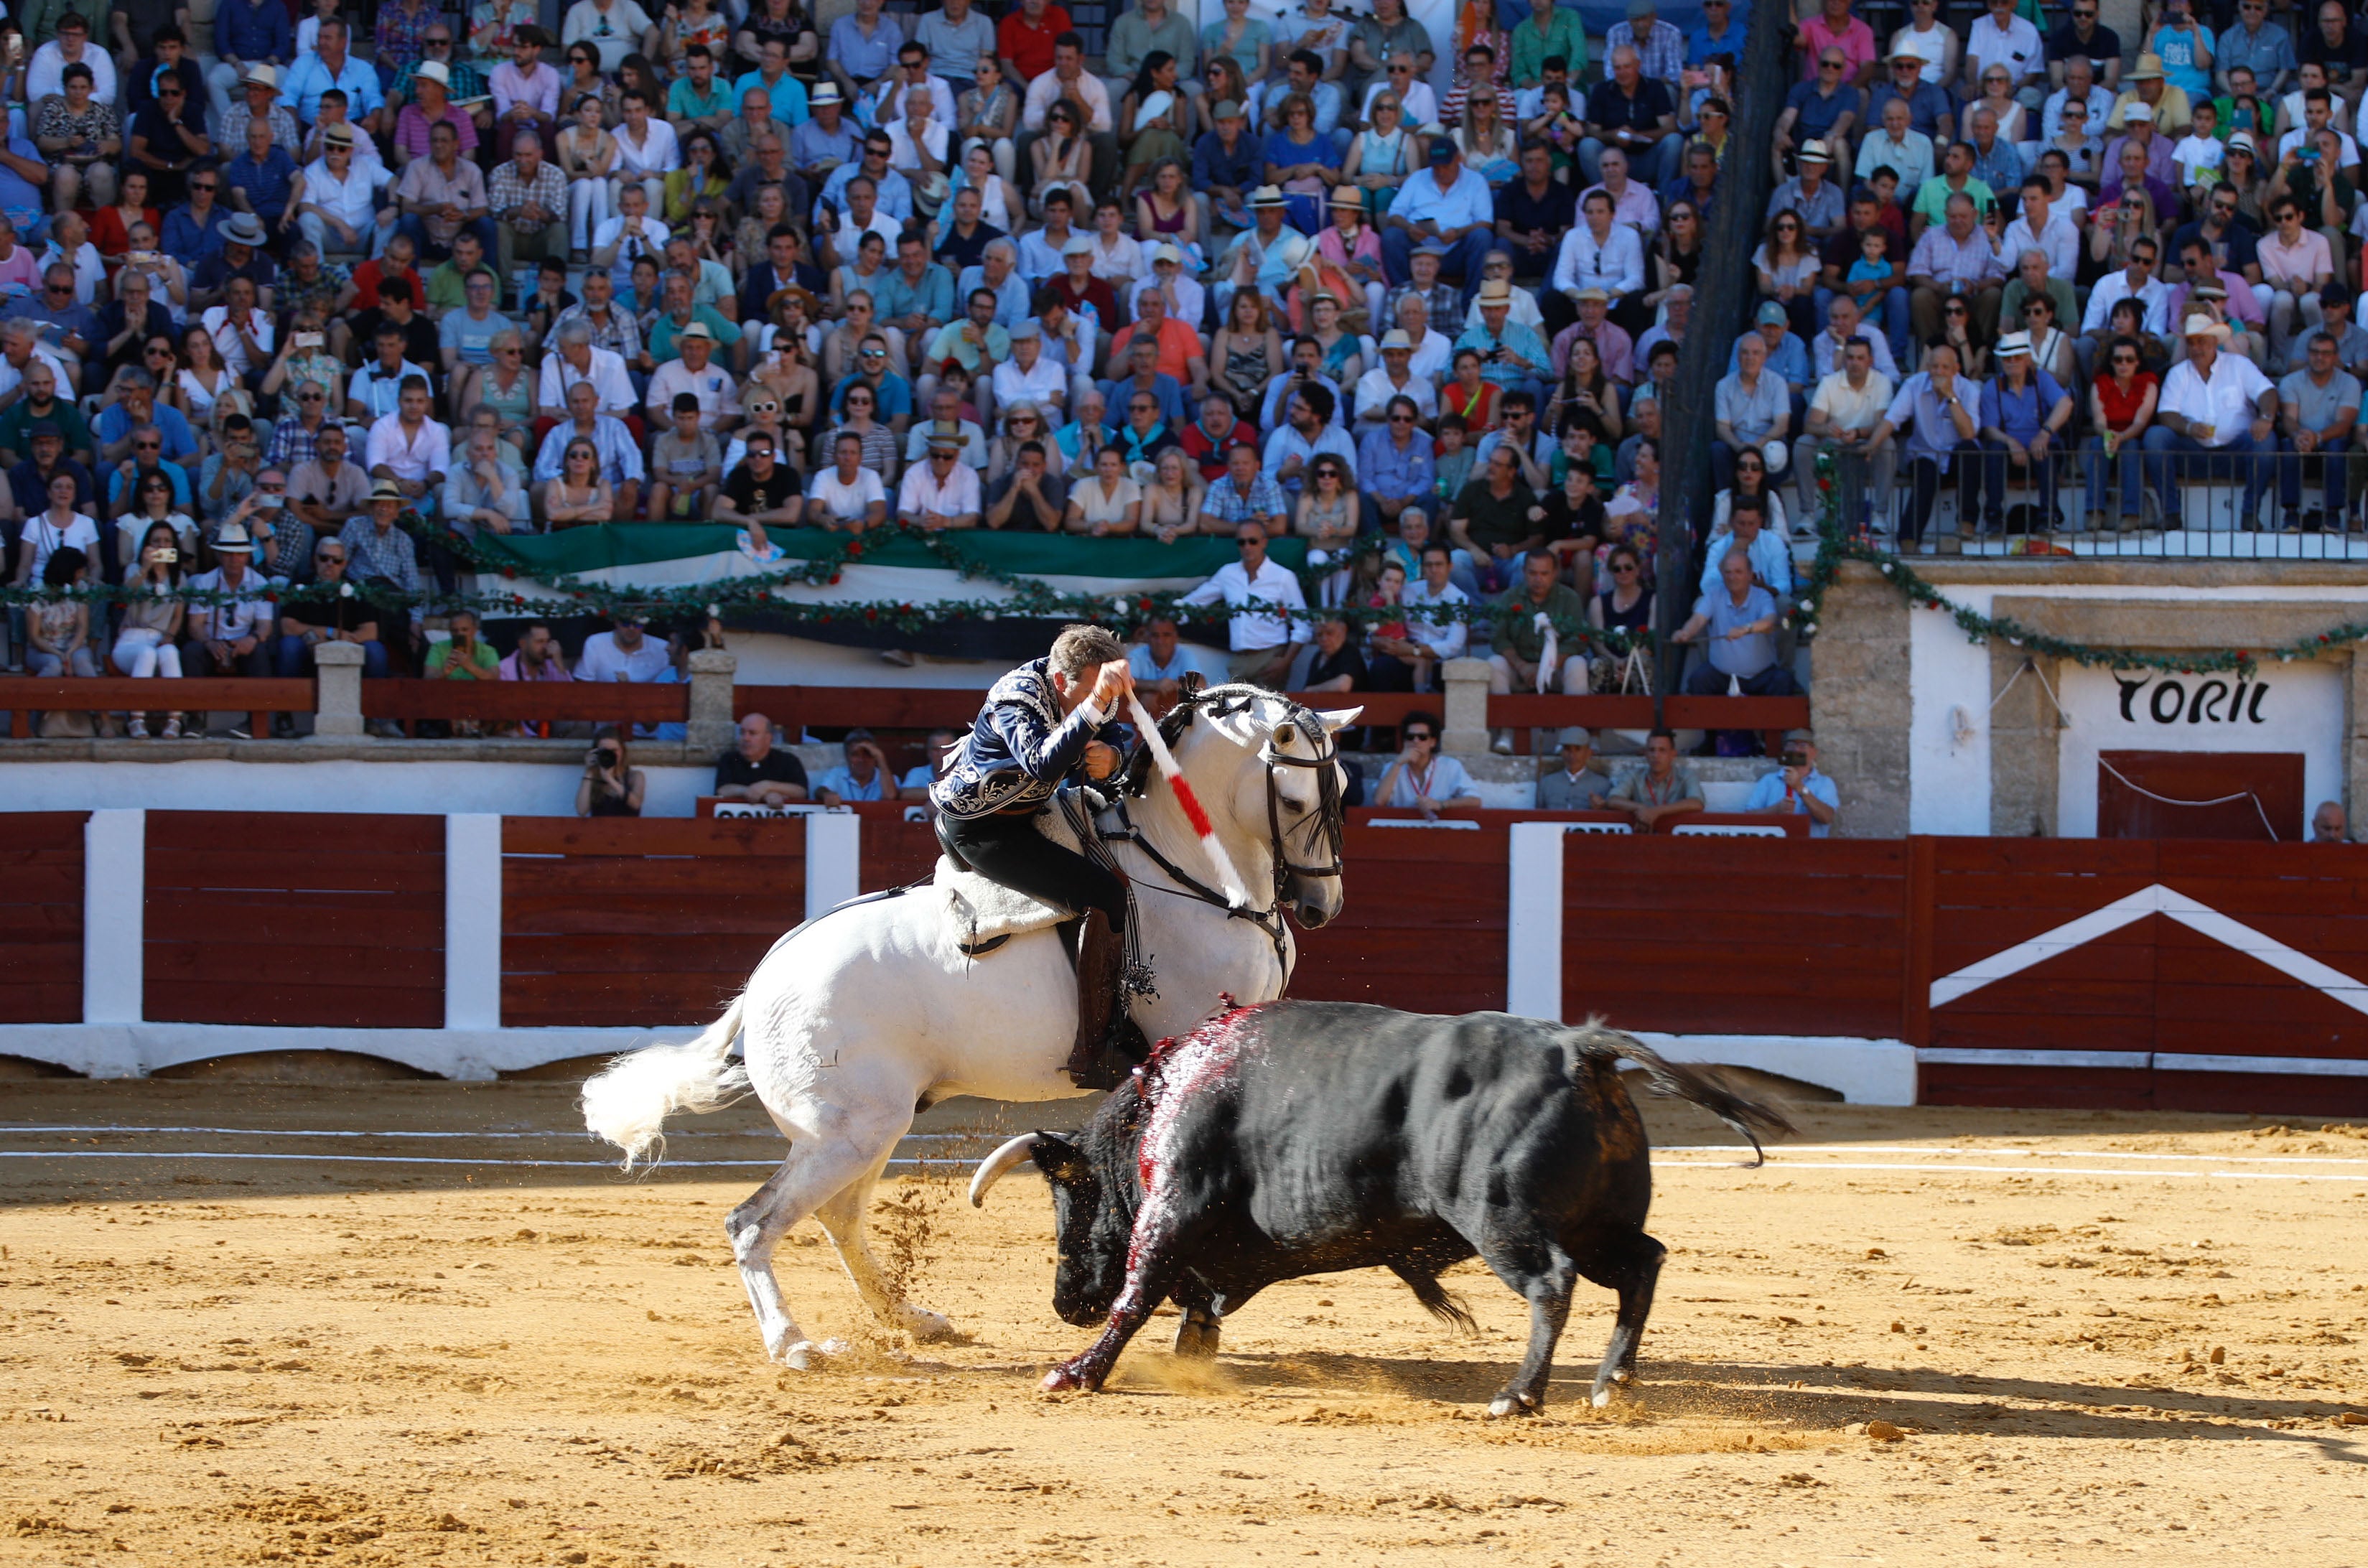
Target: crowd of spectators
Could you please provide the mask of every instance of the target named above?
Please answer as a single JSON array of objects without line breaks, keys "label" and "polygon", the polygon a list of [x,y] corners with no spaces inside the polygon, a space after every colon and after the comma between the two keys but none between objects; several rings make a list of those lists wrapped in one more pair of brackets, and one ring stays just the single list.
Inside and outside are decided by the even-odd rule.
[{"label": "crowd of spectators", "polygon": [[1742,351],[1718,391],[1716,470],[1722,484],[1748,449],[1794,471],[1801,511],[1814,506],[1816,458],[1834,453],[1848,474],[1849,518],[1922,546],[1941,490],[1954,490],[1960,528],[1939,547],[2004,533],[2088,535],[2180,526],[2183,484],[2230,484],[2234,526],[2294,531],[2361,526],[2353,441],[2368,337],[2355,318],[2368,214],[2360,200],[2355,118],[2368,81],[2368,32],[2340,0],[2149,0],[2128,42],[2100,20],[2099,0],[2047,6],[1993,0],[1968,20],[1918,0],[1881,40],[1848,0],[1824,0],[1797,30],[1799,76],[1779,120],[1764,240],[1754,256],[1769,355]]},{"label": "crowd of spectators", "polygon": [[[329,570],[406,594],[458,583],[474,539],[616,521],[723,520],[760,560],[781,527],[1020,529],[1089,538],[1235,537],[1251,597],[1281,589],[1262,541],[1288,534],[1342,562],[1336,592],[1422,604],[1519,597],[1543,551],[1565,613],[1622,636],[1651,623],[1660,405],[1688,327],[1706,218],[1727,163],[1742,9],[1711,0],[1689,34],[1640,0],[1599,40],[1551,0],[1470,0],[1440,39],[1388,0],[1354,20],[1310,0],[1283,12],[1237,0],[1204,27],[1152,0],[1113,16],[1098,60],[1052,0],[888,14],[871,0],[819,29],[796,0],[693,0],[654,19],[631,0],[575,0],[553,39],[527,1],[383,0],[367,16],[319,0],[298,26],[280,0],[223,0],[205,25],[174,9],[65,2],[0,21],[13,122],[0,172],[0,455],[12,583],[38,585],[56,548],[72,544],[94,582],[139,581],[158,525],[192,574],[220,570],[233,528],[258,579],[302,585]],[[1428,687],[1467,630],[1417,616],[1354,631],[1325,658],[1382,687]],[[419,626],[334,623],[266,629],[224,667],[301,673],[324,635],[371,645],[371,670],[426,671]],[[1315,633],[1247,615],[1234,623],[1235,674],[1276,681]],[[1508,618],[1487,642],[1512,679],[1535,665],[1534,619]],[[101,608],[100,669],[148,668]],[[1565,655],[1544,684],[1602,677]]]}]

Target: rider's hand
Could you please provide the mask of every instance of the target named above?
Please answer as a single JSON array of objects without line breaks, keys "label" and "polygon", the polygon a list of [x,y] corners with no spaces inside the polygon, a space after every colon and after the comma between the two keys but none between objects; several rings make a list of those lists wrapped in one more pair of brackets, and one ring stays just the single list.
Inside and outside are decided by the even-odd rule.
[{"label": "rider's hand", "polygon": [[1107,778],[1118,770],[1121,760],[1120,753],[1113,747],[1101,742],[1089,742],[1085,751],[1084,765],[1088,777],[1098,780]]},{"label": "rider's hand", "polygon": [[1133,693],[1133,682],[1129,665],[1123,660],[1104,663],[1099,668],[1090,700],[1104,715],[1113,715],[1121,699]]}]

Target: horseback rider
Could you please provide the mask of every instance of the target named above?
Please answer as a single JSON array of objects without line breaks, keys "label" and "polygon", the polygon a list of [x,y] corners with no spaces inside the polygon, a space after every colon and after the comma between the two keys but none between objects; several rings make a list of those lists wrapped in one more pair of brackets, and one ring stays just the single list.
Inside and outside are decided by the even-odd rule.
[{"label": "horseback rider", "polygon": [[1110,779],[1125,762],[1114,722],[1134,688],[1124,649],[1111,633],[1099,627],[1074,624],[1059,633],[1048,656],[1025,663],[1001,677],[931,790],[941,842],[956,858],[995,881],[1082,916],[1077,952],[1078,1020],[1067,1072],[1084,1085],[1125,1018],[1118,996],[1125,960],[1126,890],[1116,873],[1043,835],[1034,819],[1049,807],[1063,782]]}]

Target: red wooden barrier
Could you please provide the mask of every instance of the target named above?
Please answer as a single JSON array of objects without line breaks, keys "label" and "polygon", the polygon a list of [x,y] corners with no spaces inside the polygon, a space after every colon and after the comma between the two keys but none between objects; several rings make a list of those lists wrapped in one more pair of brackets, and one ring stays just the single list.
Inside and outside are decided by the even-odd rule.
[{"label": "red wooden barrier", "polygon": [[1571,835],[1565,840],[1563,946],[1565,1016],[1600,1012],[1622,1027],[1690,1033],[1896,1035],[1900,1011],[1906,846],[1900,841]]},{"label": "red wooden barrier", "polygon": [[79,1023],[83,1016],[83,939],[85,812],[0,813],[0,1023]]},{"label": "red wooden barrier", "polygon": [[[2271,1057],[2368,1062],[2368,1017],[2343,999],[2360,1000],[2368,968],[2368,856],[2357,847],[2173,841],[1965,840],[1933,842],[1930,955],[1920,977],[1923,989],[2044,936],[2038,961],[1929,1006],[1929,1043],[1944,1050],[2031,1052],[2016,1061],[1928,1061],[1922,1071],[1923,1096],[1932,1102],[2226,1110],[2258,1107],[2305,1114],[2357,1115],[2368,1109],[2368,1077],[2353,1073],[2262,1074],[2175,1065],[2177,1057]],[[2203,930],[2164,913],[2144,913],[2109,930],[2067,926],[2154,890],[2203,907]]]},{"label": "red wooden barrier", "polygon": [[538,721],[646,725],[682,722],[688,717],[689,686],[678,683],[655,684],[439,680],[389,678],[362,682],[361,708],[365,718],[398,721],[410,732],[422,720],[507,722]]},{"label": "red wooden barrier", "polygon": [[804,918],[805,824],[800,819],[579,819],[505,818],[502,1014],[505,1026],[643,1026],[707,1023],[716,1015],[777,939]]},{"label": "red wooden barrier", "polygon": [[441,816],[151,811],[147,813],[143,1015],[152,1021],[348,1028],[440,1028],[444,1014],[444,820]]},{"label": "red wooden barrier", "polygon": [[105,676],[97,678],[0,677],[0,709],[12,712],[11,737],[30,738],[34,716],[41,711],[247,712],[258,734],[268,734],[271,713],[314,711],[316,688],[312,679],[207,677],[166,680]]},{"label": "red wooden barrier", "polygon": [[1472,830],[1418,830],[1376,827],[1352,822],[1346,833],[1345,910],[1339,920],[1317,932],[1297,932],[1300,960],[1291,994],[1304,998],[1370,1002],[1417,1011],[1452,1013],[1503,1006],[1508,877],[1507,828],[1500,820]]}]

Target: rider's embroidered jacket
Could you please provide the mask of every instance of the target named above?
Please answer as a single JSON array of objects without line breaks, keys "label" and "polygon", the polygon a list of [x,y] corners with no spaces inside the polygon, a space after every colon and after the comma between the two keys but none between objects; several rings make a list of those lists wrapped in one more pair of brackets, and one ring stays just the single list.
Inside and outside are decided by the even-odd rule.
[{"label": "rider's embroidered jacket", "polygon": [[1051,801],[1059,784],[1074,774],[1080,781],[1086,744],[1098,738],[1123,746],[1123,733],[1102,734],[1106,719],[1089,700],[1064,718],[1050,679],[1049,660],[1041,658],[1017,667],[997,681],[944,775],[931,787],[932,799],[941,812],[955,819],[968,819],[1015,807],[1040,805]]}]

